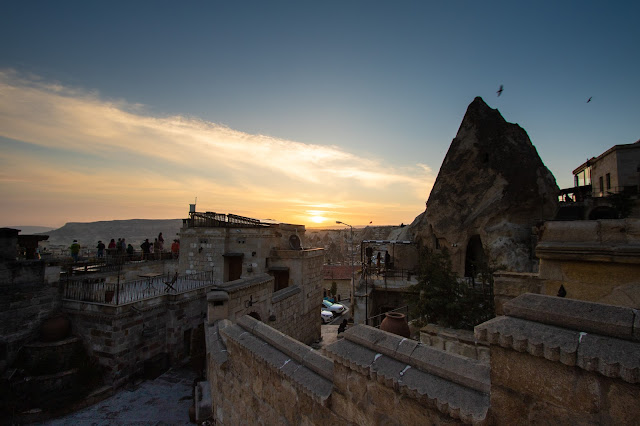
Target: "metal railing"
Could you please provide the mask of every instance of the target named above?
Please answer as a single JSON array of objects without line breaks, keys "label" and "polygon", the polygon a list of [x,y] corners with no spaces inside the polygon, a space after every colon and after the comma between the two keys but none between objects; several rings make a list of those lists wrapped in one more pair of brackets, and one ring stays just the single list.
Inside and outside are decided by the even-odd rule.
[{"label": "metal railing", "polygon": [[367,278],[372,280],[381,279],[388,279],[398,281],[409,281],[417,275],[413,269],[395,268],[392,267],[388,268],[382,265],[379,269],[377,265],[371,265],[362,265],[361,269],[362,273],[363,279]]},{"label": "metal railing", "polygon": [[110,305],[121,305],[171,294],[179,294],[218,284],[213,277],[213,271],[207,271],[202,273],[178,276],[174,282],[171,274],[157,276],[119,283],[106,283],[103,278],[90,278],[70,279],[63,283],[63,299]]},{"label": "metal railing", "polygon": [[106,255],[102,258],[93,257],[75,262],[66,259],[60,263],[61,267],[61,274],[69,276],[83,275],[118,271],[128,264],[133,263],[138,263],[144,261],[163,261],[177,259],[171,252],[162,252],[145,255],[139,251],[131,255],[124,254],[112,255]]},{"label": "metal railing", "polygon": [[183,226],[188,228],[197,227],[268,227],[269,225],[261,222],[257,219],[250,218],[231,214],[223,214],[212,212],[189,212],[190,217],[187,219],[183,219]]}]

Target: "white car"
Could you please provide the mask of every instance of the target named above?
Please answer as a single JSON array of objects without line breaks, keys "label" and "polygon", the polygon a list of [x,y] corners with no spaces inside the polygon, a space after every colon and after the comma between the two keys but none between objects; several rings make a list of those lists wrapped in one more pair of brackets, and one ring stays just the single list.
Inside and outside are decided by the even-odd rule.
[{"label": "white car", "polygon": [[322,309],[321,313],[322,323],[325,324],[326,324],[332,321],[333,319],[333,314],[330,312],[326,310]]},{"label": "white car", "polygon": [[345,311],[345,307],[343,305],[335,303],[332,303],[326,300],[321,301],[323,305],[323,309],[328,311],[332,313],[335,317],[341,314]]}]

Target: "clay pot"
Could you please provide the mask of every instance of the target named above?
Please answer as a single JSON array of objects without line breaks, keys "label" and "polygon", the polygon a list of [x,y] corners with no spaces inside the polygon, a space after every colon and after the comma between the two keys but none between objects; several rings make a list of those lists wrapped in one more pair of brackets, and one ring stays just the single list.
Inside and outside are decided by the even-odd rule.
[{"label": "clay pot", "polygon": [[387,312],[383,320],[380,325],[380,329],[385,331],[399,335],[408,338],[410,337],[410,330],[405,315],[401,313],[395,312]]},{"label": "clay pot", "polygon": [[65,339],[69,335],[70,329],[70,320],[60,313],[45,320],[41,327],[41,337],[44,342],[53,342]]}]

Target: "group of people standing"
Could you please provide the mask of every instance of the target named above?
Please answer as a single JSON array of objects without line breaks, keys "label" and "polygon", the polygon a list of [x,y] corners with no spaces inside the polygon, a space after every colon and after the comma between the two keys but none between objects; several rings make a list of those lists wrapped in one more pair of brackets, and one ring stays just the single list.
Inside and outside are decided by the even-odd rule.
[{"label": "group of people standing", "polygon": [[155,237],[154,243],[150,243],[148,237],[140,246],[142,250],[144,260],[145,259],[150,259],[154,257],[156,258],[160,258],[161,254],[164,250],[164,239],[161,231],[156,239]]},{"label": "group of people standing", "polygon": [[[148,259],[154,258],[158,259],[164,251],[164,239],[162,233],[159,233],[158,237],[154,239],[153,243],[149,242],[149,239],[145,239],[145,241],[140,246],[143,254],[143,258]],[[178,239],[174,239],[171,248],[172,257],[177,258],[179,254],[180,245]]]},{"label": "group of people standing", "polygon": [[132,245],[126,243],[125,238],[118,238],[117,243],[114,238],[110,240],[109,244],[105,248],[105,245],[102,241],[98,241],[97,250],[97,257],[102,259],[105,255],[105,250],[106,248],[106,254],[110,256],[121,256],[125,254],[125,253],[130,256],[134,254],[134,250]]},{"label": "group of people standing", "polygon": [[[131,243],[126,243],[125,238],[117,238],[119,240],[111,239],[107,246],[100,240],[98,240],[96,258],[102,258],[116,256],[126,256],[130,258],[134,255],[135,250]],[[165,250],[164,245],[165,241],[161,231],[152,244],[147,238],[140,246],[142,251],[143,259],[160,259]],[[77,240],[73,240],[73,242],[69,248],[72,257],[74,261],[78,261],[80,251],[81,247]],[[174,239],[171,248],[172,257],[176,260],[179,256],[180,244],[178,239]]]}]

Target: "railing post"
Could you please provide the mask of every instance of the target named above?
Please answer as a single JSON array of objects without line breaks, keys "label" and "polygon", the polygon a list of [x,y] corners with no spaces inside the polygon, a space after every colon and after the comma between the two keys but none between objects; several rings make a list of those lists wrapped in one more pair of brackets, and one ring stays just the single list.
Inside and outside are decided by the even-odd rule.
[{"label": "railing post", "polygon": [[116,293],[116,305],[119,305],[119,301],[120,285],[120,277],[121,267],[121,263],[119,263],[118,268],[117,284]]}]

